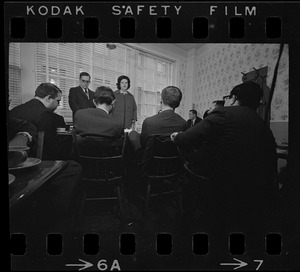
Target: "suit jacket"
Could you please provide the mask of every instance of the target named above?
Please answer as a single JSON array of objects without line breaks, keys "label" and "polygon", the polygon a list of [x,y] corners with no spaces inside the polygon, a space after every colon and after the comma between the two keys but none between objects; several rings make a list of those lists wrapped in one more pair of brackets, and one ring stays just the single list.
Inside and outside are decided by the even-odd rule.
[{"label": "suit jacket", "polygon": [[13,118],[9,117],[8,124],[8,141],[12,140],[19,132],[27,132],[33,137],[33,141],[36,142],[37,140],[37,127],[34,125],[30,123],[25,120],[22,120],[17,118]]},{"label": "suit jacket", "polygon": [[114,118],[119,126],[123,129],[126,128],[131,128],[132,122],[132,120],[137,120],[137,108],[135,100],[133,95],[129,92],[128,91],[126,95],[123,94],[118,90],[114,92],[115,98],[116,98],[115,107],[111,113]]},{"label": "suit jacket", "polygon": [[25,120],[35,125],[39,131],[44,131],[43,159],[47,160],[66,159],[71,147],[70,148],[70,143],[65,141],[58,138],[56,130],[59,127],[66,127],[66,125],[63,117],[46,108],[41,101],[37,99],[33,99],[12,109],[10,113],[10,117]]},{"label": "suit jacket", "polygon": [[43,112],[48,110],[47,109],[42,102],[37,99],[32,99],[27,102],[23,104],[19,105],[15,107],[11,110],[9,115],[11,118],[15,118],[28,121],[36,126],[38,126],[39,119]]},{"label": "suit jacket", "polygon": [[[188,119],[186,123],[185,130],[191,127],[192,127],[192,120],[190,119]],[[202,119],[201,118],[197,116],[196,118],[193,126],[194,126],[199,123]]]},{"label": "suit jacket", "polygon": [[74,126],[77,133],[81,136],[100,136],[118,139],[121,135],[122,131],[120,127],[117,126],[113,117],[102,109],[96,108],[89,108],[87,109],[83,109],[79,110],[75,113],[74,120]]},{"label": "suit jacket", "polygon": [[183,118],[172,110],[170,109],[171,110],[167,110],[160,112],[160,113],[145,119],[142,125],[141,138],[141,143],[142,147],[144,147],[148,136],[152,134],[161,135],[170,135],[174,132],[178,132],[179,131],[184,130],[186,122]]},{"label": "suit jacket", "polygon": [[73,112],[73,117],[77,110],[81,109],[90,108],[95,108],[95,106],[93,103],[94,96],[94,92],[89,89],[88,88],[89,98],[87,98],[87,96],[80,85],[76,87],[70,88],[69,93],[69,105],[71,109]]},{"label": "suit jacket", "polygon": [[182,148],[193,148],[197,147],[206,140],[207,144],[198,153],[198,157],[196,163],[202,172],[210,178],[209,185],[206,189],[208,213],[213,214],[217,218],[222,218],[222,222],[229,222],[230,226],[237,223],[243,229],[255,227],[260,227],[268,218],[272,218],[276,212],[276,207],[279,203],[279,190],[276,182],[277,172],[277,159],[275,139],[269,127],[265,126],[264,122],[256,112],[255,110],[244,106],[232,106],[230,107],[215,108],[211,113],[195,126],[181,133],[176,136],[174,142]]},{"label": "suit jacket", "polygon": [[198,162],[202,169],[206,169],[207,173],[212,177],[220,178],[224,182],[222,186],[226,186],[226,181],[231,184],[234,180],[239,181],[244,180],[245,184],[248,180],[253,187],[260,188],[263,184],[262,179],[269,178],[272,180],[276,175],[277,169],[277,160],[275,139],[270,128],[266,127],[263,121],[256,112],[256,111],[248,107],[240,106],[234,106],[214,109],[208,116],[195,126],[179,134],[175,138],[175,143],[186,150],[201,147],[202,142],[207,142],[200,153],[199,161]]}]

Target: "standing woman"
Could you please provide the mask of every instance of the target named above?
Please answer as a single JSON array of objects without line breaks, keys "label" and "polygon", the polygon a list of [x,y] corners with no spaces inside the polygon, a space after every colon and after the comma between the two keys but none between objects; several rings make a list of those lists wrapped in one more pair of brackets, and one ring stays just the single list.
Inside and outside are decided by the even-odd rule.
[{"label": "standing woman", "polygon": [[115,107],[112,112],[112,116],[113,116],[117,124],[124,129],[127,128],[127,129],[134,128],[135,124],[137,120],[137,108],[136,103],[134,97],[128,90],[130,87],[130,81],[129,77],[123,75],[118,78],[117,82],[117,86],[118,90],[114,92],[115,96]]}]

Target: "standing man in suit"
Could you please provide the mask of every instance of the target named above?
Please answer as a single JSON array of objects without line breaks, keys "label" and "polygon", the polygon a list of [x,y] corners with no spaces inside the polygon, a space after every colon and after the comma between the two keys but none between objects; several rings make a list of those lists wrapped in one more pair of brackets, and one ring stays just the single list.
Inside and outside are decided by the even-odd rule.
[{"label": "standing man in suit", "polygon": [[197,116],[197,111],[193,109],[189,111],[189,118],[186,123],[186,129],[187,129],[194,126],[202,120],[201,118]]},{"label": "standing man in suit", "polygon": [[80,85],[76,87],[70,88],[69,93],[69,105],[73,113],[73,119],[77,110],[81,109],[90,108],[95,108],[95,106],[93,102],[94,96],[94,92],[88,88],[90,81],[91,77],[90,76],[87,72],[81,72],[79,76],[79,83]]}]

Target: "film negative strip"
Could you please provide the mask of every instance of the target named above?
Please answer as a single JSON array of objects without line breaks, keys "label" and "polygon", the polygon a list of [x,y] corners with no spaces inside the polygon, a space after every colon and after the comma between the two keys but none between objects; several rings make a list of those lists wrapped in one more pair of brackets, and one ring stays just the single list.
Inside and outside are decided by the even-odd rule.
[{"label": "film negative strip", "polygon": [[[11,270],[101,270],[300,270],[300,221],[299,217],[300,169],[300,138],[298,105],[299,97],[298,65],[300,60],[300,2],[249,2],[147,1],[49,2],[29,1],[8,2],[4,3],[5,73],[8,147],[10,265]],[[186,120],[195,113],[204,120],[205,111],[211,112],[219,100],[223,105],[235,97],[231,92],[234,86],[250,80],[258,83],[264,92],[258,112],[272,132],[277,143],[277,174],[274,178],[279,198],[273,204],[271,184],[267,195],[260,201],[262,189],[253,176],[250,186],[246,184],[247,176],[230,188],[232,179],[224,174],[221,186],[214,187],[216,180],[195,172],[187,166],[184,155],[179,154],[181,166],[176,169],[175,177],[156,175],[146,178],[138,174],[142,164],[131,164],[137,160],[132,149],[129,153],[129,157],[115,163],[120,169],[123,164],[127,174],[120,174],[121,181],[112,180],[114,199],[104,195],[108,189],[92,185],[87,189],[85,165],[72,156],[77,137],[72,131],[74,112],[71,100],[72,87],[78,86],[78,76],[80,86],[94,91],[101,86],[108,86],[113,90],[120,89],[124,79],[135,100],[136,114],[135,122],[122,143],[123,148],[131,131],[143,132],[145,118],[161,113],[162,90],[168,86],[178,86],[182,94],[180,104],[175,111]],[[67,125],[49,138],[48,129],[58,121],[53,119],[41,129],[37,124],[36,136],[12,123],[11,118],[22,120],[30,111],[32,120],[42,113],[35,111],[35,104],[22,111],[12,110],[34,98],[62,117]],[[55,84],[60,90],[60,95],[40,95],[38,87],[45,83]],[[69,157],[45,157],[43,152],[55,152],[67,147],[71,141]],[[250,167],[262,159],[258,155],[256,159],[247,158]],[[63,144],[59,148],[51,141],[52,137]],[[110,170],[106,183],[116,174]],[[217,156],[228,158],[221,149]],[[17,160],[22,160],[21,164],[9,165]],[[93,91],[86,95],[91,102]],[[15,153],[23,154],[11,161]],[[231,169],[239,169],[238,165],[231,165]],[[155,188],[159,181],[163,188]],[[238,154],[243,161],[243,150]],[[255,142],[253,148],[260,154]],[[18,141],[14,139],[15,134],[20,136]],[[222,171],[215,165],[215,172]],[[168,123],[175,121],[173,116]]]}]

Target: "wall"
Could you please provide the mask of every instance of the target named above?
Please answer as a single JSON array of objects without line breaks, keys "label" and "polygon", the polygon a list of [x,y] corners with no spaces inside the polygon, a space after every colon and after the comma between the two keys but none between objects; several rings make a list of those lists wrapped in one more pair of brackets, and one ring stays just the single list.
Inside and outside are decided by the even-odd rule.
[{"label": "wall", "polygon": [[22,103],[26,102],[34,97],[35,90],[37,86],[36,85],[35,70],[34,43],[21,43],[20,50],[21,50],[20,54],[21,72],[21,77],[22,99]]},{"label": "wall", "polygon": [[[215,100],[221,99],[224,95],[229,94],[230,90],[236,85],[242,83],[242,76],[241,72],[246,72],[253,71],[253,67],[260,68],[267,65],[268,67],[267,85],[270,87],[273,76],[274,68],[277,60],[279,49],[279,44],[206,44],[198,50],[195,66],[195,74],[196,72],[195,83],[196,87],[193,93],[193,101],[195,101],[195,108],[199,111],[200,116],[211,106],[211,102]],[[285,45],[278,72],[277,82],[271,107],[271,121],[288,121],[288,90],[289,86],[288,77],[288,45]]]}]

